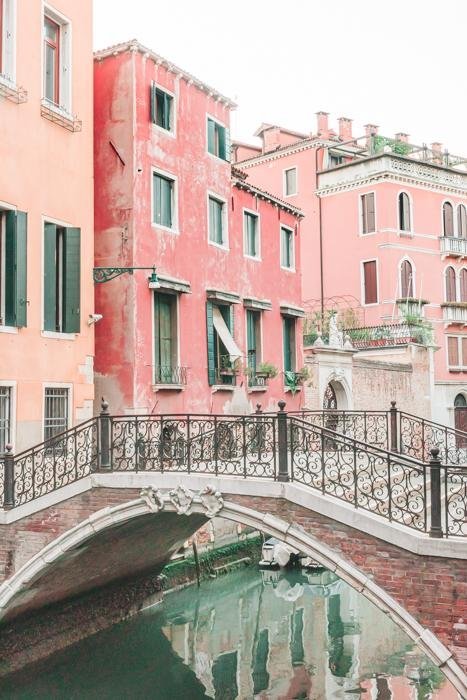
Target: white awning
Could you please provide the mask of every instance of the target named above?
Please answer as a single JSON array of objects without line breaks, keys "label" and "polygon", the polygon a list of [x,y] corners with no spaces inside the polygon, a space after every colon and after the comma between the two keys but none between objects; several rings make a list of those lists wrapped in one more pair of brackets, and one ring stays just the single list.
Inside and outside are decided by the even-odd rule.
[{"label": "white awning", "polygon": [[218,307],[214,306],[213,309],[213,323],[214,327],[226,349],[230,357],[230,361],[233,362],[242,356],[241,350],[240,350],[231,334],[229,329]]}]

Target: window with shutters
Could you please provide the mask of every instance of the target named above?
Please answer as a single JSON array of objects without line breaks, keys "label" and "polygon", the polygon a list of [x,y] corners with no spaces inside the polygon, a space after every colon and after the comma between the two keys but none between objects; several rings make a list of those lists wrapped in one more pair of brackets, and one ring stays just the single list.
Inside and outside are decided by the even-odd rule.
[{"label": "window with shutters", "polygon": [[286,169],[284,172],[284,195],[286,196],[297,195],[297,169],[295,166],[294,168]]},{"label": "window with shutters", "polygon": [[225,201],[213,195],[208,195],[208,237],[209,243],[226,248],[228,244],[227,236],[226,213],[226,205]]},{"label": "window with shutters", "polygon": [[69,426],[69,407],[70,391],[68,388],[46,387],[44,391],[44,441],[49,440],[58,434],[67,430]]},{"label": "window with shutters", "polygon": [[15,83],[16,75],[16,28],[15,24],[16,8],[16,0],[0,0],[0,80],[13,84]]},{"label": "window with shutters", "polygon": [[12,418],[12,392],[13,390],[11,386],[5,386],[1,385],[0,388],[0,454],[5,453],[5,446],[12,443],[12,427],[11,422]]},{"label": "window with shutters", "polygon": [[377,272],[377,264],[376,260],[364,261],[362,265],[363,271],[363,303],[366,305],[374,304],[378,303],[378,295]]},{"label": "window with shutters", "polygon": [[296,372],[296,343],[295,339],[296,319],[290,316],[282,316],[283,336],[283,362],[284,372]]},{"label": "window with shutters", "polygon": [[375,205],[375,193],[371,192],[360,196],[361,217],[361,233],[364,234],[376,232]]},{"label": "window with shutters", "polygon": [[460,272],[459,278],[460,298],[461,302],[467,303],[467,269],[463,268]]},{"label": "window with shutters", "polygon": [[264,378],[257,378],[257,369],[262,362],[261,351],[261,312],[256,310],[246,309],[247,340],[247,351],[248,379],[249,386],[256,386],[265,384]]},{"label": "window with shutters", "polygon": [[47,221],[44,225],[44,331],[67,333],[80,333],[80,229],[72,227],[63,227]]},{"label": "window with shutters", "polygon": [[178,355],[178,330],[177,295],[163,292],[154,292],[154,384],[179,385],[186,383],[186,369],[179,366]]},{"label": "window with shutters", "polygon": [[406,192],[401,192],[398,196],[398,220],[399,230],[409,232],[411,231],[411,223],[410,200],[409,196]]},{"label": "window with shutters", "polygon": [[454,370],[460,371],[461,370],[467,371],[467,336],[447,336],[447,348],[448,368]]},{"label": "window with shutters", "polygon": [[466,208],[463,204],[459,204],[457,208],[457,233],[458,237],[465,238],[467,237],[467,215]]},{"label": "window with shutters", "polygon": [[14,327],[26,327],[27,305],[26,293],[27,275],[27,216],[25,212],[0,210],[0,325]]},{"label": "window with shutters", "polygon": [[234,310],[232,304],[218,304],[208,300],[206,305],[207,323],[208,376],[209,385],[220,385],[235,386],[238,370],[238,364],[241,360],[242,354],[234,338]]},{"label": "window with shutters", "polygon": [[288,227],[284,226],[280,226],[280,261],[281,267],[285,269],[294,270],[295,265],[294,242],[294,231]]},{"label": "window with shutters", "polygon": [[208,116],[207,119],[207,149],[209,153],[223,160],[230,162],[230,138],[228,129],[216,120]]},{"label": "window with shutters", "polygon": [[152,82],[150,89],[150,115],[152,123],[164,130],[168,132],[174,132],[174,96],[165,89],[163,89]]},{"label": "window with shutters", "polygon": [[178,229],[177,212],[177,194],[176,179],[168,174],[153,170],[152,175],[152,222],[154,226],[166,229],[176,233]]},{"label": "window with shutters", "polygon": [[450,202],[444,202],[442,211],[443,217],[443,236],[454,237],[454,224],[453,207]]},{"label": "window with shutters", "polygon": [[401,298],[405,299],[408,298],[413,298],[415,294],[414,289],[414,281],[413,268],[411,262],[408,260],[403,260],[401,264],[400,271],[400,280]]},{"label": "window with shutters", "polygon": [[446,269],[445,274],[445,296],[446,302],[457,302],[456,278],[456,274],[454,268],[450,266]]},{"label": "window with shutters", "polygon": [[68,20],[51,8],[47,7],[44,13],[43,22],[43,98],[48,104],[59,108],[69,114],[71,109],[71,24]]},{"label": "window with shutters", "polygon": [[260,246],[259,233],[259,216],[255,213],[250,211],[244,210],[243,214],[244,232],[244,253],[246,256],[258,259],[260,255],[260,251],[259,244]]}]

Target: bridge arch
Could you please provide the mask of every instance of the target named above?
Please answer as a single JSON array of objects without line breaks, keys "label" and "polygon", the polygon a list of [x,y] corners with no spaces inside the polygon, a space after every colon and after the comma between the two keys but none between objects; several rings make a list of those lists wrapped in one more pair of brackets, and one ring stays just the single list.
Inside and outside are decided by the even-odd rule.
[{"label": "bridge arch", "polygon": [[191,530],[192,534],[207,520],[215,515],[246,525],[273,536],[312,557],[372,602],[398,625],[440,669],[463,697],[467,692],[467,679],[462,669],[453,657],[452,653],[430,630],[419,623],[412,615],[369,576],[325,543],[318,540],[299,525],[291,523],[279,517],[223,498],[221,494],[208,487],[197,495],[181,486],[169,492],[163,492],[150,487],[142,490],[140,497],[99,510],[49,543],[0,586],[0,618],[6,615],[10,606],[16,598],[36,586],[42,578],[55,567],[59,566],[65,555],[74,553],[108,530],[150,515],[171,513],[183,519],[184,535]]}]

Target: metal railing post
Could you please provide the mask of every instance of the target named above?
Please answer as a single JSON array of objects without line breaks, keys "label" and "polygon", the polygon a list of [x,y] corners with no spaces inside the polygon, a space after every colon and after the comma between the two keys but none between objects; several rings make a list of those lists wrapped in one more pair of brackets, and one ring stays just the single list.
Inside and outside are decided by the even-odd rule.
[{"label": "metal railing post", "polygon": [[430,473],[431,514],[429,536],[433,538],[442,538],[443,534],[441,522],[441,462],[439,458],[440,449],[435,447],[430,450],[431,458],[429,463]]},{"label": "metal railing post", "polygon": [[3,509],[10,509],[14,507],[14,457],[12,445],[8,444],[5,445],[4,462],[4,486]]},{"label": "metal railing post", "polygon": [[278,481],[285,482],[289,482],[288,457],[288,442],[287,435],[288,437],[287,424],[287,413],[284,411],[286,404],[283,400],[278,402],[279,410],[277,413],[278,435]]},{"label": "metal railing post", "polygon": [[98,461],[98,469],[111,471],[111,421],[108,402],[102,397],[101,406],[101,411],[98,419],[99,423],[99,438]]},{"label": "metal railing post", "polygon": [[390,416],[390,452],[399,452],[399,447],[398,424],[398,410],[396,407],[396,401],[391,401]]}]

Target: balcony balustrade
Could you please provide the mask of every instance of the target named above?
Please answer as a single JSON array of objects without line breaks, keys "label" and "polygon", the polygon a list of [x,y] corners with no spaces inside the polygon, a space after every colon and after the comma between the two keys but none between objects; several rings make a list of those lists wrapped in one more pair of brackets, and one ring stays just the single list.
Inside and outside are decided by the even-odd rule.
[{"label": "balcony balustrade", "polygon": [[167,385],[184,386],[187,382],[187,367],[171,366],[155,366],[155,385]]},{"label": "balcony balustrade", "polygon": [[467,239],[459,237],[440,236],[440,247],[441,253],[443,258],[448,256],[461,258],[463,257],[467,257]]},{"label": "balcony balustrade", "polygon": [[447,302],[441,305],[443,313],[443,318],[444,322],[450,324],[454,324],[467,325],[467,302]]}]

